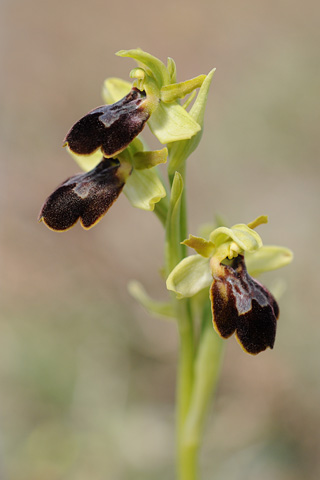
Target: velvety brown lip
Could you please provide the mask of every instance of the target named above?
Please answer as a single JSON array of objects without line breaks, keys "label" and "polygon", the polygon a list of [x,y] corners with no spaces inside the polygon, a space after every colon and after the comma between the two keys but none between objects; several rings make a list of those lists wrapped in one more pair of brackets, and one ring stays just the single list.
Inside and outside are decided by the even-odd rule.
[{"label": "velvety brown lip", "polygon": [[259,282],[251,277],[248,273],[245,264],[243,256],[240,255],[233,260],[231,265],[220,265],[219,274],[213,276],[213,282],[210,290],[213,318],[213,323],[216,330],[223,338],[227,338],[235,333],[238,340],[245,351],[252,354],[256,354],[264,350],[269,347],[273,348],[275,340],[277,320],[279,313],[279,309],[277,303],[271,293]]},{"label": "velvety brown lip", "polygon": [[133,87],[129,94],[114,104],[102,106],[98,107],[91,111],[74,124],[66,136],[64,141],[64,145],[68,145],[71,151],[77,154],[89,155],[100,148],[105,157],[112,157],[126,148],[129,144],[142,130],[150,115],[143,105],[143,101],[146,97],[145,93]]}]

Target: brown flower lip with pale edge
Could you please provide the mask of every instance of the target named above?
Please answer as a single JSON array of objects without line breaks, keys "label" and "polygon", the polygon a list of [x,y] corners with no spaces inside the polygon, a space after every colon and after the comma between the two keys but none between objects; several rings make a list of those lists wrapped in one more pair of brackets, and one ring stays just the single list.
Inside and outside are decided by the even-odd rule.
[{"label": "brown flower lip with pale edge", "polygon": [[231,261],[231,265],[225,265],[221,264],[213,274],[213,281],[210,291],[214,327],[222,338],[229,338],[234,332],[237,339],[244,350],[251,354],[256,354],[264,350],[269,347],[272,349],[274,345],[277,321],[279,314],[279,309],[277,303],[271,293],[262,285],[248,274],[245,264],[243,255],[240,255]]},{"label": "brown flower lip with pale edge", "polygon": [[134,87],[126,96],[119,101],[111,105],[107,105],[96,108],[88,113],[72,126],[64,141],[64,145],[68,145],[71,151],[77,154],[89,155],[101,147],[102,154],[108,158],[112,157],[126,148],[129,144],[142,130],[150,115],[145,105],[146,95],[144,91],[141,91]]},{"label": "brown flower lip with pale edge", "polygon": [[65,181],[48,197],[43,206],[39,215],[39,221],[43,221],[50,229],[57,231],[64,231],[70,228],[80,219],[81,224],[85,229],[89,229],[99,221],[118,197],[122,190],[126,179],[123,175],[119,175],[118,171],[120,164],[117,160],[103,159],[94,169],[86,173],[73,176]]}]

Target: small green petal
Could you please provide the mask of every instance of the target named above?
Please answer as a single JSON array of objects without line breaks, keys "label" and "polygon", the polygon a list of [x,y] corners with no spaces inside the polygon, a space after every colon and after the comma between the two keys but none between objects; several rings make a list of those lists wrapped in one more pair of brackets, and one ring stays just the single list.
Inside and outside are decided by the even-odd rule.
[{"label": "small green petal", "polygon": [[67,147],[67,151],[76,162],[83,171],[87,172],[91,170],[99,164],[103,157],[103,155],[100,149],[89,155],[78,155],[73,152]]},{"label": "small green petal", "polygon": [[168,103],[172,102],[178,99],[184,98],[188,94],[202,85],[207,75],[200,75],[192,79],[178,83],[169,84],[162,87],[160,93],[160,97],[163,102]]},{"label": "small green petal", "polygon": [[117,102],[127,95],[130,91],[132,87],[131,83],[130,83],[119,78],[112,77],[114,78],[109,78],[104,81],[102,92],[102,96],[106,104],[112,104]]},{"label": "small green petal", "polygon": [[172,304],[168,302],[162,302],[154,301],[146,292],[142,284],[137,281],[131,281],[128,285],[128,289],[131,295],[151,314],[158,316],[170,318],[175,318],[175,314],[172,307]]},{"label": "small green petal", "polygon": [[201,129],[198,123],[179,105],[175,103],[167,104],[161,102],[158,107],[153,113],[148,121],[148,124],[152,132],[158,139],[160,143],[164,144],[181,140],[189,139],[195,135]]},{"label": "small green petal", "polygon": [[262,215],[258,217],[253,221],[247,224],[248,227],[252,229],[253,229],[261,225],[262,224],[267,224],[268,222],[268,216],[266,215]]},{"label": "small green petal", "polygon": [[230,228],[224,227],[220,227],[216,229],[211,233],[210,238],[211,242],[213,242],[216,248],[220,247],[225,243],[230,242],[232,239],[242,251],[251,252],[257,250],[262,247],[262,242],[261,238],[258,233],[251,229],[245,224],[238,224]]},{"label": "small green petal", "polygon": [[182,244],[189,246],[189,247],[194,249],[197,253],[204,257],[208,257],[212,256],[214,249],[214,244],[210,241],[206,240],[203,238],[190,235],[188,239],[183,241]]},{"label": "small green petal", "polygon": [[146,66],[152,74],[157,82],[159,87],[169,83],[169,75],[167,70],[164,64],[160,60],[144,51],[138,48],[139,49],[125,50],[121,50],[115,54],[122,57],[129,57]]},{"label": "small green petal", "polygon": [[280,268],[285,266],[289,264],[293,259],[293,252],[289,249],[285,247],[275,246],[271,246],[267,245],[269,246],[264,246],[258,250],[251,253],[246,253],[245,257],[247,269],[251,276],[256,276],[262,273]]},{"label": "small green petal", "polygon": [[140,170],[144,169],[148,169],[160,164],[166,163],[168,154],[167,148],[164,148],[160,150],[150,151],[139,151],[133,155],[133,162],[134,168]]},{"label": "small green petal", "polygon": [[210,271],[208,259],[197,254],[185,258],[175,267],[169,275],[166,283],[167,289],[176,293],[178,298],[191,297],[199,292],[203,289],[210,286],[212,282],[212,276]]},{"label": "small green petal", "polygon": [[166,191],[159,177],[155,168],[152,168],[147,170],[136,170],[134,169],[131,175],[128,179],[123,190],[129,201],[134,207],[149,211],[153,211],[156,203],[166,196]]}]

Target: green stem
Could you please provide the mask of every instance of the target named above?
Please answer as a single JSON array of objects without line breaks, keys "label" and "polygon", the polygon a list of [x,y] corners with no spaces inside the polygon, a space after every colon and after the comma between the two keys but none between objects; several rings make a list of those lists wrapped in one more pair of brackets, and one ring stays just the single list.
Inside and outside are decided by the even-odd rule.
[{"label": "green stem", "polygon": [[181,454],[181,447],[183,440],[183,430],[189,408],[192,391],[193,383],[194,351],[194,336],[192,318],[190,314],[189,305],[186,300],[176,300],[176,312],[178,323],[178,328],[180,340],[177,379],[177,390],[176,394],[177,398],[177,440],[178,458]]},{"label": "green stem", "polygon": [[218,382],[222,357],[223,351],[223,340],[214,332],[210,321],[203,332],[197,357],[195,363],[195,380],[187,418],[185,424],[183,441],[185,449],[191,451],[196,455],[202,440],[205,421],[210,401]]},{"label": "green stem", "polygon": [[[178,361],[176,402],[177,414],[177,470],[178,478],[182,480],[196,480],[196,457],[193,452],[185,448],[183,434],[190,404],[192,393],[194,378],[194,357],[195,353],[194,336],[194,329],[192,313],[189,299],[175,300],[180,342],[179,349],[179,361]],[[185,162],[178,171],[182,177],[184,186],[181,196],[180,204],[179,227],[179,243],[187,237],[187,222],[186,185],[185,186],[186,173]],[[180,245],[180,261],[184,258],[187,252],[185,245]],[[172,177],[169,182],[172,186]]]},{"label": "green stem", "polygon": [[[198,462],[199,450],[203,433],[204,424],[212,392],[217,383],[222,349],[221,339],[214,333],[212,327],[210,301],[204,306],[203,317],[203,327],[200,337],[197,355],[195,359],[194,319],[192,314],[190,299],[180,299],[172,298],[176,314],[180,340],[177,380],[177,426],[177,472],[178,480],[198,480]],[[166,225],[166,269],[168,274],[186,255],[186,248],[179,243],[187,237],[187,214],[185,180],[185,165],[183,164],[178,173],[169,178],[172,190]],[[182,183],[184,187],[181,192]]]},{"label": "green stem", "polygon": [[198,457],[204,430],[205,421],[211,398],[218,382],[223,349],[223,340],[213,331],[211,319],[211,310],[209,302],[204,310],[204,325],[199,344],[197,355],[193,364],[193,379],[191,395],[188,397],[187,414],[184,416],[179,435],[178,468],[179,480],[198,480]]},{"label": "green stem", "polygon": [[[183,179],[184,183],[184,188],[182,194],[181,202],[180,225],[180,235],[181,241],[185,240],[187,238],[188,234],[188,223],[187,208],[186,185],[186,166],[185,161],[181,166],[179,171]],[[182,251],[182,257],[184,258],[187,254],[187,248],[185,245],[181,245]]]}]

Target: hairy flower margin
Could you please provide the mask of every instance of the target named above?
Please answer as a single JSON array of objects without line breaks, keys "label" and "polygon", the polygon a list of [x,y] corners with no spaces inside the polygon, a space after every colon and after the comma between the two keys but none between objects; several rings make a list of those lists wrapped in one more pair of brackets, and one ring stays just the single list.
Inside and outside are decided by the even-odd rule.
[{"label": "hairy flower margin", "polygon": [[186,257],[173,269],[167,279],[167,288],[177,294],[178,298],[191,297],[208,287],[211,303],[213,325],[218,334],[223,338],[229,338],[234,332],[238,341],[244,350],[251,354],[256,354],[274,345],[279,308],[273,295],[259,282],[248,274],[252,272],[256,275],[268,271],[280,268],[291,262],[293,256],[291,251],[285,247],[271,246],[263,246],[261,238],[254,228],[267,221],[267,216],[261,216],[249,224],[237,224],[230,228],[224,227],[219,227],[212,231],[208,240],[203,238],[190,235],[183,243],[195,250],[197,254]]},{"label": "hairy flower margin", "polygon": [[[119,56],[132,58],[138,62],[139,67],[132,70],[129,76],[134,80],[133,84],[116,78],[107,79],[104,84],[103,95],[106,104],[91,111],[74,124],[66,136],[64,144],[72,156],[86,173],[73,176],[64,181],[46,200],[39,215],[39,221],[43,221],[51,230],[60,231],[68,230],[80,219],[81,225],[87,229],[96,224],[108,210],[123,189],[133,206],[146,210],[152,211],[156,203],[166,196],[166,191],[157,171],[157,165],[167,161],[168,151],[167,147],[156,151],[146,151],[143,141],[137,138],[147,123],[153,133],[162,144],[168,144],[169,149],[176,149],[175,160],[181,163],[196,147],[200,139],[207,94],[214,70],[209,73],[181,83],[176,83],[176,68],[173,60],[169,58],[167,67],[158,59],[140,49],[117,52]],[[199,88],[199,93],[189,113],[186,109],[191,99],[182,107],[179,100]],[[177,168],[175,164],[168,168]]]}]

